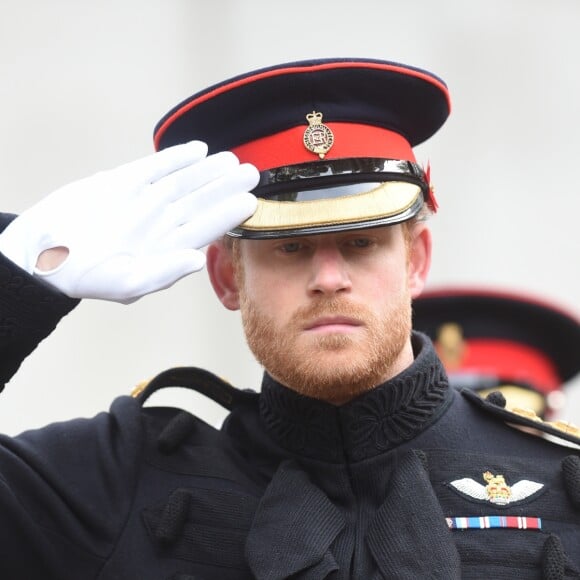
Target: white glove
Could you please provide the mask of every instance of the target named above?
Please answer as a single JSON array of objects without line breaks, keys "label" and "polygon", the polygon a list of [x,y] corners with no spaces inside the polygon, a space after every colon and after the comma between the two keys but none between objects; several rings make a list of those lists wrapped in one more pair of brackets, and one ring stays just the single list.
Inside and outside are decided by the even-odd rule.
[{"label": "white glove", "polygon": [[[233,153],[223,152],[207,157],[207,145],[195,140],[187,144],[175,146],[133,162],[62,187],[16,218],[0,236],[0,252],[19,266],[72,298],[94,298],[130,303],[145,295],[168,287],[186,275],[203,268],[206,259],[202,248],[242,222],[254,213],[257,203],[255,196],[248,192],[257,185],[259,174],[254,166],[240,163]],[[69,251],[66,260],[53,270],[39,271],[36,267],[38,256],[45,250],[62,246]]]}]

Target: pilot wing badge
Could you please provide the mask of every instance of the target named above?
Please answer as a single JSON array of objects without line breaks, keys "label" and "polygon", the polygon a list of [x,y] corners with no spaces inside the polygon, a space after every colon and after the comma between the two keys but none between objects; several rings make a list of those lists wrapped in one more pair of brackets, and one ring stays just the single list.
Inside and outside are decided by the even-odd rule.
[{"label": "pilot wing badge", "polygon": [[482,473],[482,478],[487,484],[480,483],[471,478],[466,478],[455,480],[450,482],[450,486],[464,496],[475,500],[500,506],[511,504],[522,501],[538,494],[544,488],[544,484],[524,479],[517,482],[510,486],[507,484],[503,475],[494,475],[489,471]]}]

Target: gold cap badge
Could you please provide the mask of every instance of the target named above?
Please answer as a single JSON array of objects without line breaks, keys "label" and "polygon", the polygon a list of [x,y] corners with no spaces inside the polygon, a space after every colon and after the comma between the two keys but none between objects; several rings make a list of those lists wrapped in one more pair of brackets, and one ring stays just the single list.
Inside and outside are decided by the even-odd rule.
[{"label": "gold cap badge", "polygon": [[334,143],[334,136],[330,128],[322,123],[322,113],[314,111],[306,115],[309,125],[306,129],[303,136],[303,141],[306,148],[313,153],[318,154],[321,159],[323,159]]}]

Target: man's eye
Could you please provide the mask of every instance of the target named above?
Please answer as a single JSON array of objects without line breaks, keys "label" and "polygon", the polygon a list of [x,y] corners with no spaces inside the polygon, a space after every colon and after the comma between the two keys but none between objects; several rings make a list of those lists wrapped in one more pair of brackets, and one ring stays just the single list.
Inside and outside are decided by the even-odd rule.
[{"label": "man's eye", "polygon": [[369,246],[370,246],[371,242],[368,238],[357,238],[350,240],[350,243],[353,247],[358,248],[365,248]]},{"label": "man's eye", "polygon": [[300,250],[302,245],[298,242],[289,242],[287,243],[286,243],[281,246],[281,250],[285,253],[294,253]]}]

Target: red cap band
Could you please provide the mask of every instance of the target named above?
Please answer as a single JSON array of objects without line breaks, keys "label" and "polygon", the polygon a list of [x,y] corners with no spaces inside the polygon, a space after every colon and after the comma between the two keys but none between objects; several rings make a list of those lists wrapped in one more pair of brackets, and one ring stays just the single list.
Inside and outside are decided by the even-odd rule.
[{"label": "red cap band", "polygon": [[[334,134],[334,143],[323,159],[335,159],[364,157],[405,160],[415,162],[415,158],[409,143],[402,135],[386,129],[369,125],[339,122],[324,123]],[[256,166],[259,171],[290,165],[320,160],[317,154],[307,149],[303,142],[303,135],[309,125],[305,124],[231,148],[241,162],[249,162]]]},{"label": "red cap band", "polygon": [[457,369],[451,368],[447,370],[452,375],[453,371],[470,372],[498,377],[500,379],[526,383],[545,393],[559,389],[561,381],[550,358],[535,348],[511,341],[494,339],[468,339],[465,344],[463,355],[460,365]]}]

